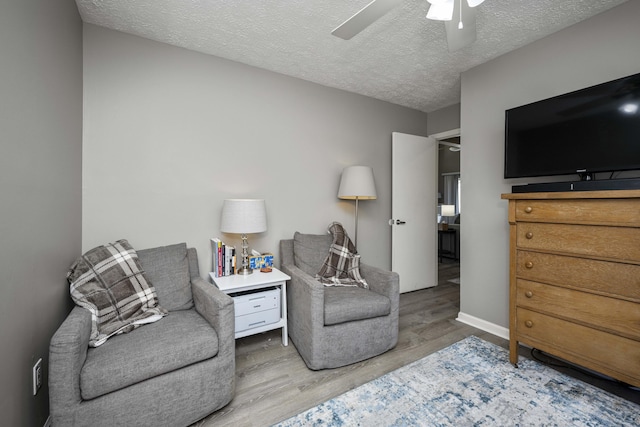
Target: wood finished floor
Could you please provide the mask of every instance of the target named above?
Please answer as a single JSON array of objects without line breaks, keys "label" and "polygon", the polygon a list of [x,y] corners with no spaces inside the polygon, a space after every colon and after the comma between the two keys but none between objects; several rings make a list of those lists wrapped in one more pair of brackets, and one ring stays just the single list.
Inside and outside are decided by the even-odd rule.
[{"label": "wood finished floor", "polygon": [[459,285],[447,281],[459,277],[459,263],[441,264],[438,286],[401,295],[400,302],[399,340],[395,348],[380,356],[341,368],[317,371],[311,371],[306,366],[291,341],[287,347],[282,346],[280,329],[236,340],[236,386],[235,397],[227,406],[195,424],[191,427],[236,426],[268,426],[288,418],[398,368],[448,346],[470,335],[476,335],[506,347],[506,341],[454,320],[459,311]]},{"label": "wood finished floor", "polygon": [[[459,264],[450,262],[439,265],[439,285],[433,288],[402,294],[400,298],[399,340],[395,348],[377,357],[341,368],[318,371],[311,371],[306,366],[291,341],[287,347],[282,347],[280,330],[265,333],[236,340],[236,387],[234,399],[225,407],[190,427],[255,426],[268,426],[288,418],[387,373],[446,347],[470,335],[474,335],[508,349],[508,341],[455,320],[459,311],[459,286],[447,280],[459,277]],[[581,379],[592,383],[640,404],[640,392],[582,375]],[[530,351],[522,348],[520,355],[530,358]],[[565,370],[568,374],[576,376],[572,370]]]}]

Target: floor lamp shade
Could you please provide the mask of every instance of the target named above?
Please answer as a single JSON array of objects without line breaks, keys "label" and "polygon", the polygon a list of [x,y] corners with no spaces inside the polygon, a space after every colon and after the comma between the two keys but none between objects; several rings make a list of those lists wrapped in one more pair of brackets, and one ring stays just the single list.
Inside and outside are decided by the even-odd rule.
[{"label": "floor lamp shade", "polygon": [[357,249],[358,221],[358,200],[369,200],[376,199],[377,197],[372,168],[367,166],[349,166],[344,169],[342,175],[338,194],[338,198],[343,199],[351,199],[355,200],[355,225],[354,244]]},{"label": "floor lamp shade", "polygon": [[350,166],[343,169],[338,195],[339,199],[358,199],[362,200],[367,199],[376,199],[377,196],[372,168],[367,166]]}]

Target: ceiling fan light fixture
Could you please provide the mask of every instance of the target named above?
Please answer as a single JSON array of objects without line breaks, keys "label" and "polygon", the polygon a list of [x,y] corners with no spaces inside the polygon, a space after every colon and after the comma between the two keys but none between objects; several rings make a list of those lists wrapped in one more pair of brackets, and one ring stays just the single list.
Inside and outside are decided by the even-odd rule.
[{"label": "ceiling fan light fixture", "polygon": [[454,4],[453,0],[448,0],[448,1],[436,4],[431,5],[426,16],[428,19],[435,20],[444,21],[448,21],[452,20],[454,8]]},{"label": "ceiling fan light fixture", "polygon": [[483,3],[485,1],[483,0],[467,0],[468,5],[473,8]]}]

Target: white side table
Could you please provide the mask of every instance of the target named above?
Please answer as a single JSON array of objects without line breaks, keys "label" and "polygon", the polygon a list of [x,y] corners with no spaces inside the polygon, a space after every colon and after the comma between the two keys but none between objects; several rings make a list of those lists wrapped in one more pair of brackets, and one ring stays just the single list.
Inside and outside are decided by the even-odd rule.
[{"label": "white side table", "polygon": [[272,268],[272,272],[264,273],[256,269],[249,275],[235,275],[219,277],[215,277],[214,273],[209,273],[211,279],[214,285],[223,292],[227,294],[248,291],[254,291],[258,292],[264,288],[275,287],[280,289],[280,296],[281,316],[278,322],[260,326],[235,333],[235,339],[264,332],[275,329],[282,328],[282,340],[283,346],[288,346],[287,310],[286,281],[291,278],[276,268]]}]

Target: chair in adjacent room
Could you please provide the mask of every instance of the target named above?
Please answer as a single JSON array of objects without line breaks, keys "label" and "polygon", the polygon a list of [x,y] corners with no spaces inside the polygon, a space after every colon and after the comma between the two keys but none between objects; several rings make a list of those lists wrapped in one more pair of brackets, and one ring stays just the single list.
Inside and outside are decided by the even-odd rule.
[{"label": "chair in adjacent room", "polygon": [[314,277],[323,265],[333,239],[331,235],[311,235],[296,232],[293,239],[280,241],[281,270],[291,277],[287,289],[287,303],[289,326],[289,336],[308,367],[313,370],[339,367],[358,362],[381,354],[395,347],[398,339],[399,293],[399,274],[365,264],[360,264],[360,273],[369,285],[369,289],[353,286],[326,286]]},{"label": "chair in adjacent room", "polygon": [[182,244],[137,251],[138,258],[146,276],[155,288],[159,304],[170,313],[154,323],[146,324],[130,332],[112,336],[98,347],[89,347],[93,316],[89,310],[76,306],[53,336],[50,343],[49,380],[51,418],[53,426],[187,426],[226,405],[233,398],[235,383],[234,300],[200,277],[196,250]]}]

